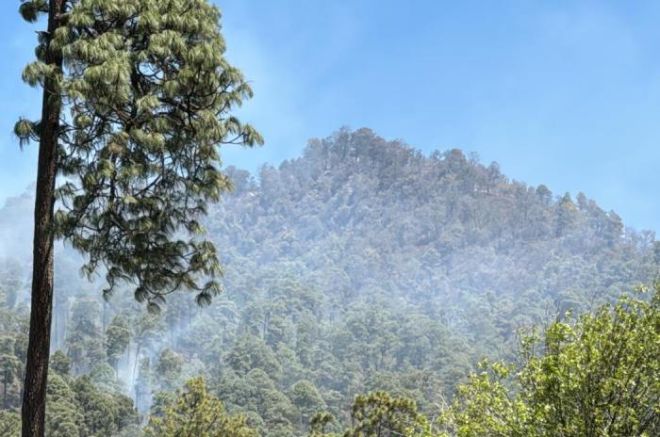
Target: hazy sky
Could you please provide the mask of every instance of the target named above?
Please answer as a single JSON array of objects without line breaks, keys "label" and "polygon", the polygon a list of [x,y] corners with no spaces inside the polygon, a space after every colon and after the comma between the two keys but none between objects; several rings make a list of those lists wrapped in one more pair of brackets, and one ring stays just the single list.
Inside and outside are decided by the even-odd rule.
[{"label": "hazy sky", "polygon": [[[256,95],[240,113],[262,131],[268,143],[261,149],[225,151],[225,162],[254,170],[265,162],[276,163],[299,155],[309,137],[325,137],[342,126],[369,127],[388,139],[401,139],[425,151],[457,147],[478,154],[484,162],[497,161],[508,176],[534,185],[545,183],[556,193],[583,191],[606,209],[615,209],[629,226],[660,231],[660,16],[660,1],[541,1],[227,0],[218,2],[224,13],[223,22],[229,57],[253,83]],[[34,115],[39,110],[39,93],[20,83],[20,69],[32,56],[36,28],[22,22],[16,12],[19,0],[0,1],[0,55],[0,200],[21,192],[33,180],[36,169],[36,147],[20,152],[10,130],[18,115]]]}]

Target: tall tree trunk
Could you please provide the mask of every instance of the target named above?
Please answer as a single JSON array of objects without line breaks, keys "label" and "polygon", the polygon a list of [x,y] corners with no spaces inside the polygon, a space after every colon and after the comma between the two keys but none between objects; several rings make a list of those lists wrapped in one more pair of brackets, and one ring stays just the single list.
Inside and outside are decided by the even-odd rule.
[{"label": "tall tree trunk", "polygon": [[[44,437],[46,393],[51,331],[54,270],[54,245],[53,222],[55,181],[57,170],[57,144],[61,106],[61,100],[56,81],[50,77],[45,81],[43,96],[38,168],[34,217],[33,264],[30,325],[22,409],[22,437]],[[64,0],[49,0],[48,37],[52,36],[59,24],[59,18],[63,10]],[[45,62],[62,69],[62,54],[47,50]]]}]

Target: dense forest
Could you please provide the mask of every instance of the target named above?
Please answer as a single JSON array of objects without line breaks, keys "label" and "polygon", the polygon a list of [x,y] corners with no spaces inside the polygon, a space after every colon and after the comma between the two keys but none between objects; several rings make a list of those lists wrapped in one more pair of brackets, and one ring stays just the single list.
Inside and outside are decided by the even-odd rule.
[{"label": "dense forest", "polygon": [[[543,327],[570,314],[590,313],[642,284],[651,285],[660,270],[660,245],[653,232],[628,229],[616,213],[604,211],[584,194],[554,194],[545,186],[532,187],[504,176],[496,163],[486,165],[456,149],[426,155],[400,141],[386,141],[367,129],[341,130],[326,139],[312,139],[300,158],[261,168],[257,176],[233,167],[226,168],[234,190],[211,208],[204,226],[221,253],[224,292],[207,307],[196,306],[193,295],[174,294],[157,303],[139,304],[128,289],[103,299],[104,276],[90,282],[79,276],[81,257],[69,246],[58,245],[51,363],[46,422],[50,436],[103,436],[164,435],[167,413],[184,405],[175,393],[193,395],[221,404],[226,435],[307,436],[311,424],[334,416],[324,432],[339,431],[355,422],[355,400],[369,404],[375,397],[414,402],[416,414],[435,417],[442,405],[449,405],[482,358],[515,362],[521,340],[535,327]],[[0,211],[0,384],[2,404],[0,435],[10,435],[17,430],[27,337],[32,196],[26,195],[9,200]]]}]

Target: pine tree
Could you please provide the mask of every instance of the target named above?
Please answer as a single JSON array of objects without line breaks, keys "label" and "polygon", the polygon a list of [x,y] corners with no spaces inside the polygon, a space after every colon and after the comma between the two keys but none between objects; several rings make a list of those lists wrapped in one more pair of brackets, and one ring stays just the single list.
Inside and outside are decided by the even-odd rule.
[{"label": "pine tree", "polygon": [[196,378],[187,382],[182,390],[178,391],[176,399],[164,400],[161,416],[152,416],[145,430],[145,435],[149,437],[158,436],[170,437],[179,436],[222,437],[255,437],[258,433],[248,425],[245,417],[238,415],[231,415],[226,412],[222,403],[208,392],[205,382],[202,378]]},{"label": "pine tree", "polygon": [[219,27],[220,12],[206,0],[22,0],[19,11],[25,20],[35,23],[41,15],[48,15],[47,30],[38,33],[37,60],[26,67],[22,77],[29,85],[43,87],[42,115],[39,121],[19,120],[14,129],[22,144],[39,141],[39,160],[36,190],[31,321],[22,416],[24,436],[43,436],[53,291],[53,239],[64,238],[88,257],[84,269],[90,276],[102,269],[109,284],[103,295],[109,296],[121,281],[134,285],[135,298],[155,311],[165,302],[165,296],[182,288],[195,291],[198,304],[207,304],[219,290],[217,278],[221,273],[214,245],[203,238],[199,218],[206,213],[206,204],[231,187],[229,180],[220,170],[219,144],[254,145],[263,141],[256,131],[230,114],[233,109],[253,93],[241,74],[223,58],[225,46]]},{"label": "pine tree", "polygon": [[371,394],[357,396],[352,407],[352,415],[353,427],[344,434],[347,437],[364,437],[425,436],[430,435],[428,420],[418,412],[415,402],[406,398],[391,397],[387,392],[376,392]]}]

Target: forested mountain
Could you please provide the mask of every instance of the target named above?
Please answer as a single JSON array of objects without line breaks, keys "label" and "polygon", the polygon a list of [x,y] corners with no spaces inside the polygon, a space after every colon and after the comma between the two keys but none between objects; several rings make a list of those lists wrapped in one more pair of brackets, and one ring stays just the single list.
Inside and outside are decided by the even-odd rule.
[{"label": "forested mountain", "polygon": [[[355,395],[380,389],[415,399],[426,413],[452,397],[455,389],[481,357],[511,358],[520,330],[547,323],[568,310],[586,311],[656,277],[660,260],[660,246],[652,232],[628,229],[614,212],[606,212],[584,195],[554,194],[545,186],[532,187],[505,177],[496,164],[485,166],[457,149],[425,155],[399,141],[387,142],[366,128],[357,131],[341,130],[325,140],[312,140],[300,158],[260,169],[259,175],[228,167],[235,191],[211,208],[205,226],[222,254],[225,292],[208,307],[197,308],[192,295],[171,295],[158,314],[150,314],[128,294],[116,293],[107,303],[101,299],[102,277],[92,284],[77,277],[80,261],[70,248],[60,248],[57,270],[53,349],[60,351],[49,391],[48,424],[63,435],[135,435],[134,419],[125,412],[131,398],[143,418],[162,407],[171,392],[193,376],[203,375],[211,392],[221,399],[229,413],[245,413],[249,424],[268,436],[304,435],[315,412],[329,411],[346,424]],[[17,407],[25,350],[31,199],[26,197],[9,200],[0,213],[1,364],[4,418]]]}]

